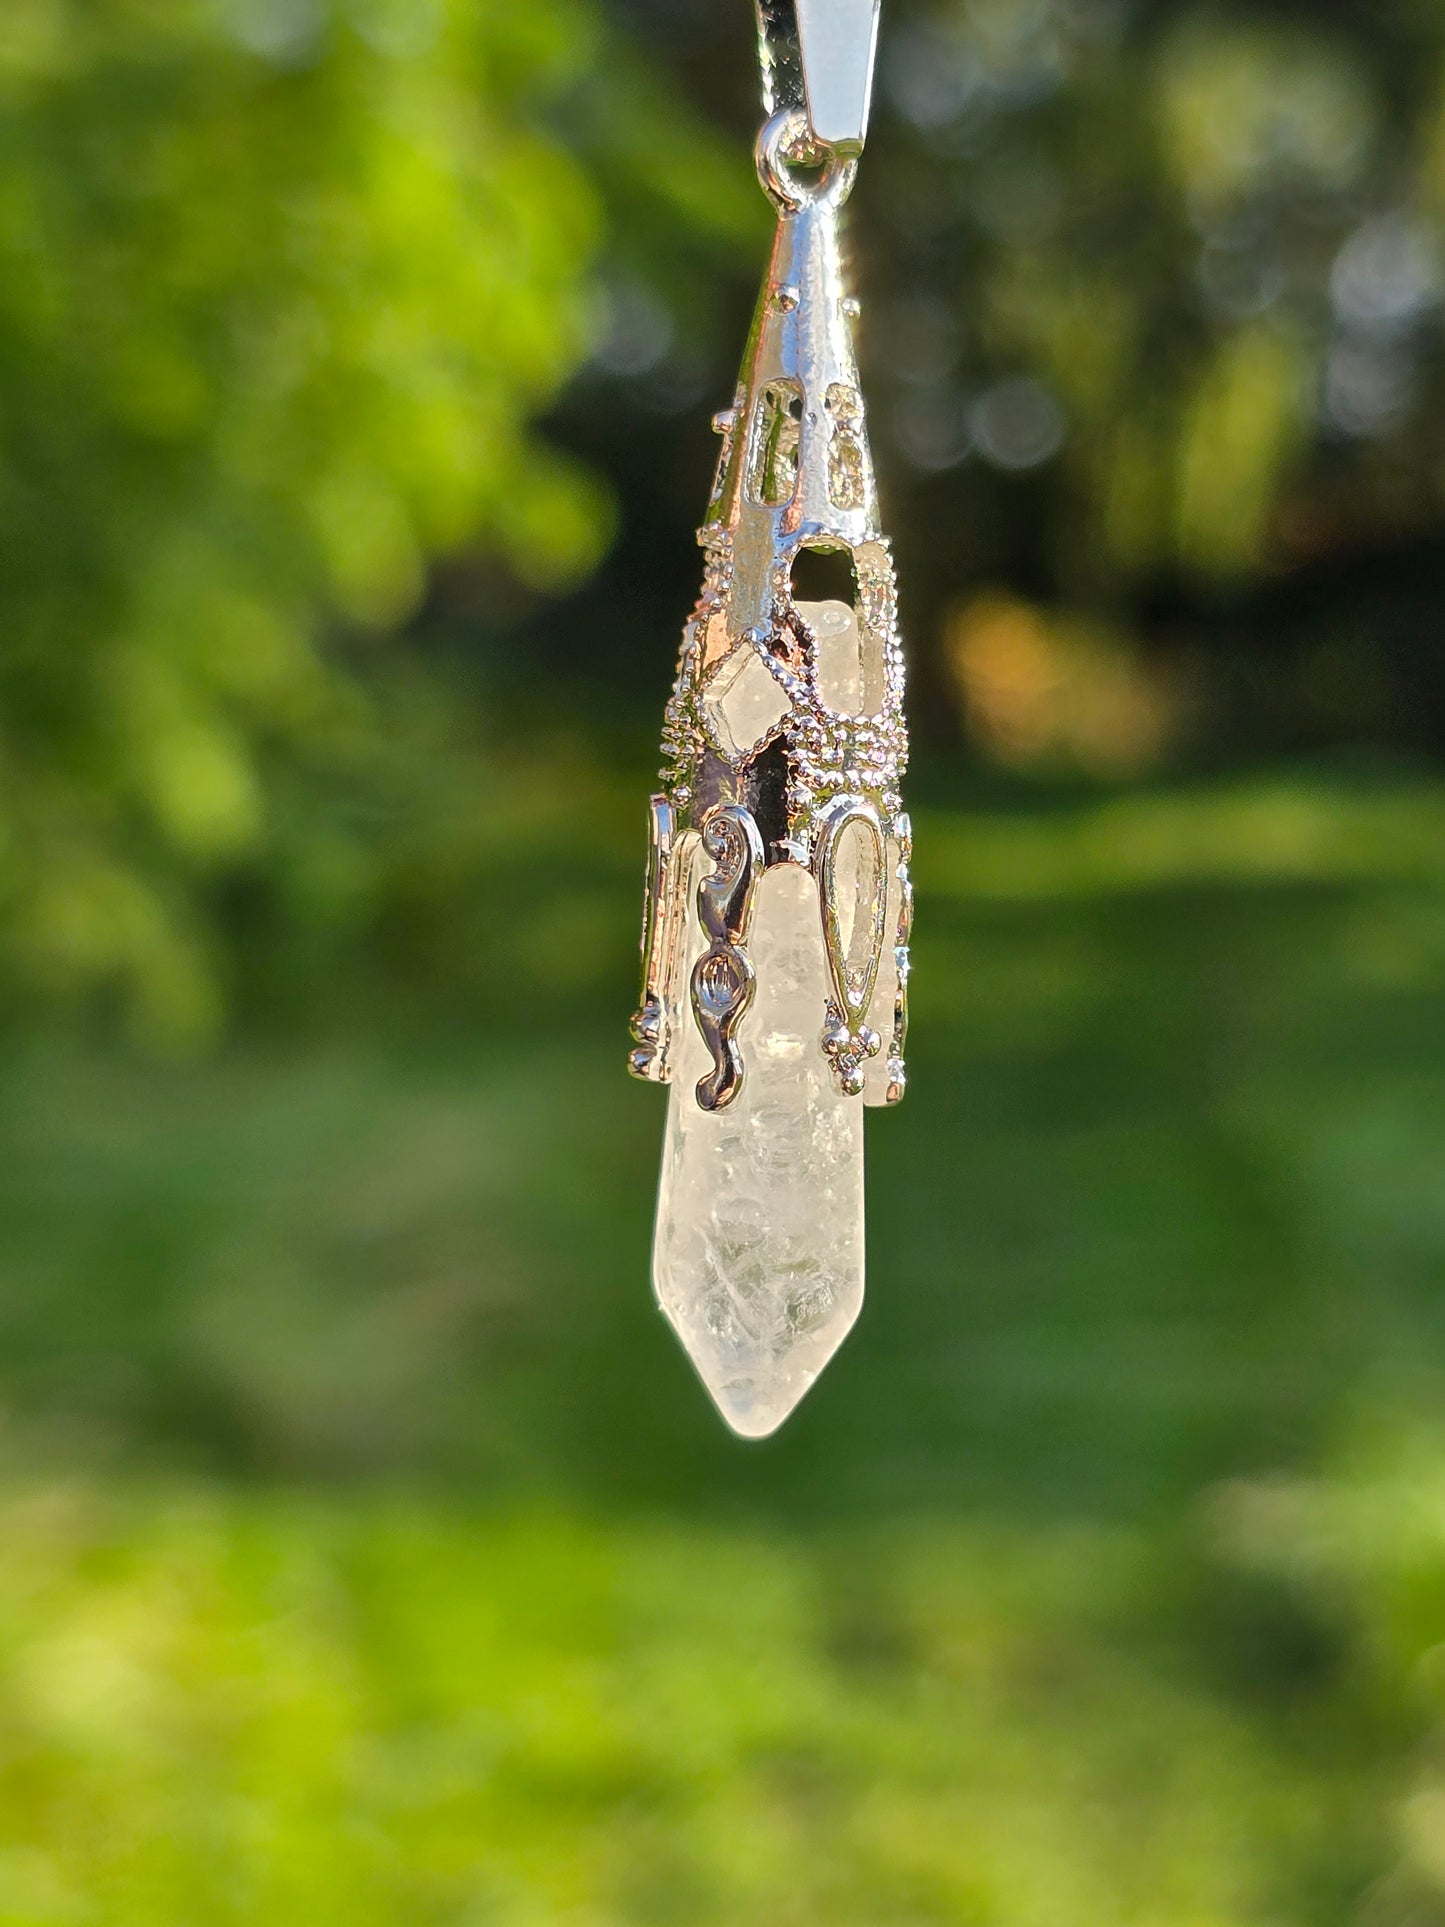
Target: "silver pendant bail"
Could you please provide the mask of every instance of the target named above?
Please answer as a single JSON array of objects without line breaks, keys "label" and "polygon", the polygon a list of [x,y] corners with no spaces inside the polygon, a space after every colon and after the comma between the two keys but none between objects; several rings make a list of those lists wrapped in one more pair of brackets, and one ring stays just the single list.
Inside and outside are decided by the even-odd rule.
[{"label": "silver pendant bail", "polygon": [[868,124],[881,0],[756,0],[764,105],[769,116],[795,109],[805,113],[812,141],[848,158],[862,151]]}]

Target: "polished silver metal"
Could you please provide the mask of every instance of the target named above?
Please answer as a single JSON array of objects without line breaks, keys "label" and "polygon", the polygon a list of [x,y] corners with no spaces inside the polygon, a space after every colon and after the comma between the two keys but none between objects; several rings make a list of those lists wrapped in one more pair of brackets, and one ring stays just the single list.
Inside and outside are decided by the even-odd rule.
[{"label": "polished silver metal", "polygon": [[691,972],[691,997],[698,1027],[713,1058],[713,1067],[696,1085],[697,1102],[705,1111],[719,1111],[732,1101],[742,1084],[743,1064],[735,1033],[754,995],[755,973],[745,950],[756,884],[764,866],[763,847],[754,818],[744,806],[722,802],[709,810],[701,826],[702,847],[714,861],[714,872],[701,878],[697,886],[698,918],[709,943]]},{"label": "polished silver metal", "polygon": [[658,906],[658,914],[647,918],[643,934],[643,998],[631,1026],[635,1046],[629,1061],[633,1074],[649,1081],[668,1082],[670,1074],[667,1052],[671,1042],[671,1028],[666,1015],[668,988],[675,976],[682,931],[681,889],[674,883],[674,866],[687,867],[693,839],[678,838],[677,813],[666,795],[653,795],[649,807],[649,846],[646,891],[648,903]]},{"label": "polished silver metal", "polygon": [[861,152],[868,128],[881,0],[795,0],[810,129],[815,140],[844,154]]},{"label": "polished silver metal", "polygon": [[[695,1022],[713,1060],[695,1095],[704,1110],[724,1109],[746,1078],[747,1018],[755,984],[746,942],[756,879],[766,866],[789,861],[810,868],[817,882],[831,995],[819,1013],[818,1043],[842,1092],[870,1104],[898,1102],[905,1088],[911,837],[899,787],[908,756],[893,563],[881,526],[852,330],[859,311],[844,278],[839,219],[853,184],[867,105],[866,84],[840,138],[822,142],[810,120],[825,15],[838,30],[839,74],[871,73],[877,4],[790,5],[758,0],[765,97],[773,110],[756,141],[756,170],[779,215],[733,404],[713,418],[722,446],[700,543],[705,554],[704,587],[685,629],[678,675],[664,721],[662,792],[652,799],[642,1003],[633,1023],[635,1075],[669,1082],[677,1025]],[[794,572],[808,551],[845,559],[851,592],[814,599],[795,589]],[[689,894],[695,889],[702,950],[688,973]]]},{"label": "polished silver metal", "polygon": [[811,142],[848,158],[862,151],[868,127],[881,0],[757,0],[759,47],[765,109],[768,114],[804,110]]}]

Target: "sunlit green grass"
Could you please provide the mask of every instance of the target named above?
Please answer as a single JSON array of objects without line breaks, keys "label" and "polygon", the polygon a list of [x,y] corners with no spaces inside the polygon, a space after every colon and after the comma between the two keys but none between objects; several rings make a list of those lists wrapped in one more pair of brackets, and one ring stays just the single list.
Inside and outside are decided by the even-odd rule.
[{"label": "sunlit green grass", "polygon": [[[1430,1739],[1445,1690],[1445,1434],[1445,835],[1441,791],[1423,782],[1356,789],[1288,780],[1016,815],[924,813],[912,1089],[899,1113],[870,1120],[870,1307],[821,1385],[777,1440],[747,1448],[724,1434],[649,1301],[645,1259],[661,1105],[621,1074],[631,977],[628,913],[493,1029],[412,1013],[246,1045],[208,1066],[161,1068],[37,1046],[13,1063],[0,1110],[0,1366],[8,1492],[0,1525],[0,1923],[302,1923],[1063,1927],[1437,1927],[1445,1918],[1445,1808]],[[635,851],[604,808],[594,855],[516,884],[519,942],[566,926],[570,903],[631,902]]]},{"label": "sunlit green grass", "polygon": [[1146,1534],[1095,1527],[1012,1529],[944,1518],[857,1537],[534,1513],[507,1519],[387,1498],[319,1499],[195,1489],[106,1501],[64,1484],[33,1490],[6,1510],[0,1630],[5,1732],[0,1917],[9,1922],[719,1922],[1257,1922],[1334,1917],[1380,1855],[1378,1745],[1338,1727],[1339,1684],[1312,1671],[1255,1701],[1247,1679],[1202,1675],[1167,1616],[1180,1581]]}]

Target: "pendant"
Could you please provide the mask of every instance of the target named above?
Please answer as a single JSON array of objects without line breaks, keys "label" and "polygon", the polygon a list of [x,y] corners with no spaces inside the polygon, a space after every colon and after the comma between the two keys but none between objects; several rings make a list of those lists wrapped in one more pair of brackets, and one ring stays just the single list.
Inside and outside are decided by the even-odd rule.
[{"label": "pendant", "polygon": [[838,227],[857,164],[844,145],[818,142],[803,105],[776,102],[798,65],[777,38],[780,8],[770,0],[763,11],[765,78],[774,112],[757,141],[757,169],[779,219],[733,405],[714,419],[723,444],[700,541],[705,559],[703,590],[684,631],[678,677],[664,720],[662,789],[651,801],[641,1007],[633,1021],[632,1073],[670,1086],[653,1257],[654,1292],[727,1424],[747,1438],[774,1432],[810,1387],[860,1314],[864,1288],[863,1107],[896,1103],[903,1096],[911,893],[909,824],[898,789],[907,753],[894,571],[880,522],[851,329],[859,308],[845,287]]}]

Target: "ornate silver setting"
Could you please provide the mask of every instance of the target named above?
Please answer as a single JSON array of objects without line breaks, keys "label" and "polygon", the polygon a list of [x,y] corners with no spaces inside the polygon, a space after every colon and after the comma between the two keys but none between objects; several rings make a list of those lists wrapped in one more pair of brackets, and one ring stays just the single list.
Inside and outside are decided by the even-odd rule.
[{"label": "ornate silver setting", "polygon": [[702,844],[716,867],[697,884],[699,921],[710,943],[693,967],[690,982],[692,1006],[701,1034],[713,1058],[713,1067],[696,1085],[697,1101],[705,1110],[717,1111],[731,1101],[742,1081],[743,1065],[735,1033],[754,995],[754,970],[745,950],[755,885],[764,863],[762,844],[753,817],[739,805],[722,803],[709,811],[702,827]]},{"label": "ornate silver setting", "polygon": [[[818,140],[799,97],[799,49],[776,25],[787,9],[763,0],[764,68],[771,115],[756,143],[758,176],[778,210],[778,226],[732,405],[714,418],[722,442],[711,499],[698,537],[705,559],[702,592],[685,627],[676,683],[664,717],[662,791],[652,799],[642,1003],[633,1023],[633,1074],[669,1082],[677,1025],[695,1021],[714,1063],[696,1093],[706,1111],[732,1103],[746,1075],[746,1019],[754,984],[746,946],[753,887],[765,866],[797,862],[816,877],[832,995],[819,1013],[819,1043],[841,1091],[871,1104],[897,1102],[905,1088],[911,836],[899,789],[907,755],[894,568],[880,521],[852,333],[859,306],[846,287],[840,249],[840,213],[852,185],[867,112],[867,85],[833,86],[834,112],[854,133],[833,147]],[[708,943],[684,986],[683,929],[700,846],[713,867],[698,883],[697,908]],[[802,574],[821,556],[851,567],[851,593],[810,596]],[[867,36],[866,84],[877,7],[854,5]]]}]

